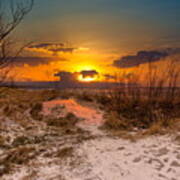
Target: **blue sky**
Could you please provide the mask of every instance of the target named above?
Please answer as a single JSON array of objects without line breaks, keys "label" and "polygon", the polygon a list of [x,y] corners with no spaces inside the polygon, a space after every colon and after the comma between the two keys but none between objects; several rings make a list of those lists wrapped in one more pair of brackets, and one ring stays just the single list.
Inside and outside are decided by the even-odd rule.
[{"label": "blue sky", "polygon": [[19,32],[33,41],[49,42],[67,42],[81,46],[88,46],[91,48],[107,51],[113,51],[130,52],[142,49],[180,46],[177,41],[180,40],[180,0],[50,0],[36,0],[34,8],[30,15],[26,19],[19,30]]}]

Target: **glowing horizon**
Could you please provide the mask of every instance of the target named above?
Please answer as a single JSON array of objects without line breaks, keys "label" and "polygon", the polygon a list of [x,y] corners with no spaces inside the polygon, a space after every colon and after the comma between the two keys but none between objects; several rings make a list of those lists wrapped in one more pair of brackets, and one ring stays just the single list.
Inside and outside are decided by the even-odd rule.
[{"label": "glowing horizon", "polygon": [[[138,2],[129,0],[124,1],[114,0],[110,1],[106,0],[101,1],[97,0],[92,1],[74,0],[63,1],[55,0],[52,1],[46,0],[36,2],[31,13],[27,16],[15,33],[22,43],[26,41],[35,43],[26,48],[22,56],[30,57],[37,57],[37,60],[28,60],[28,57],[21,65],[14,66],[11,74],[16,81],[55,81],[59,79],[53,75],[60,71],[64,71],[72,73],[93,70],[97,71],[100,75],[95,79],[87,79],[84,81],[113,81],[114,75],[126,72],[131,73],[136,72],[136,68],[141,65],[143,70],[145,64],[132,63],[133,59],[137,61],[136,54],[141,51],[161,50],[163,49],[180,47],[180,25],[177,20],[180,16],[179,10],[180,4],[180,0],[168,1],[161,1],[139,0]],[[123,56],[127,59],[127,63],[124,64]],[[141,59],[143,63],[146,60]],[[42,59],[38,60],[39,56]],[[128,63],[130,60],[130,66]]]}]

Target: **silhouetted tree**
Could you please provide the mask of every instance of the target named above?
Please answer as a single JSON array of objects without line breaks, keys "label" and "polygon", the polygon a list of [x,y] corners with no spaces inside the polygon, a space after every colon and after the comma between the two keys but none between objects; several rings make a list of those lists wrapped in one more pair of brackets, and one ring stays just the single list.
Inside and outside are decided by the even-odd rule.
[{"label": "silhouetted tree", "polygon": [[11,35],[13,32],[22,21],[27,14],[31,11],[34,3],[34,0],[10,0],[4,1],[6,0],[0,0],[0,82],[4,81],[4,80],[7,76],[9,70],[7,68],[14,58],[16,57],[21,53],[25,46],[24,46],[20,48],[16,51],[12,51],[12,46]]}]

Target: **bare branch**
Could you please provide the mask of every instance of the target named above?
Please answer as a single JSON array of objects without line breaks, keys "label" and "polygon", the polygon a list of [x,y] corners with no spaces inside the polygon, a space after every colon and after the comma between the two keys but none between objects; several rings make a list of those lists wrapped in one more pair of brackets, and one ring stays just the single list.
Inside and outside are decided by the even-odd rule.
[{"label": "bare branch", "polygon": [[12,19],[8,22],[4,24],[3,19],[3,14],[0,14],[0,42],[10,34],[20,23],[23,19],[25,15],[29,13],[32,9],[34,2],[34,0],[30,0],[28,4],[26,0],[25,2],[27,3],[19,2],[14,3],[15,0],[11,0],[10,3],[10,10]]},{"label": "bare branch", "polygon": [[[1,79],[6,79],[4,78],[8,73],[10,65],[13,61],[24,49],[29,43],[22,46],[17,52],[13,51],[14,43],[11,39],[11,37],[10,37],[12,33],[22,21],[27,14],[31,11],[34,3],[34,0],[10,0],[8,1],[0,0],[0,83],[1,82],[3,81]],[[9,5],[9,9],[7,9],[7,4]],[[6,5],[5,11],[3,5]],[[2,75],[3,78],[1,78]]]}]

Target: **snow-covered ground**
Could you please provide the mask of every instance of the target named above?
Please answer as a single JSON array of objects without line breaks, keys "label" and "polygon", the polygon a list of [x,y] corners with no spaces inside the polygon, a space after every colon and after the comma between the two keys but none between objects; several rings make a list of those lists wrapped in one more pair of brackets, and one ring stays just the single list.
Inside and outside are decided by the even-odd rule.
[{"label": "snow-covered ground", "polygon": [[85,164],[71,172],[69,179],[85,179],[120,180],[157,180],[164,179],[175,180],[180,178],[180,146],[174,142],[173,142],[171,138],[167,136],[161,137],[152,137],[137,141],[135,144],[126,140],[110,138],[106,136],[102,136],[102,137],[92,140],[83,143],[78,150],[78,154],[86,156]]},{"label": "snow-covered ground", "polygon": [[[100,110],[91,108],[91,107],[81,105],[72,99],[69,100],[57,100],[49,102],[45,102],[43,105],[43,113],[48,116],[52,111],[56,111],[58,117],[58,108],[62,116],[62,108],[64,113],[71,112],[83,120],[76,125],[83,130],[82,133],[60,136],[49,137],[49,139],[43,145],[42,153],[34,159],[33,159],[25,165],[21,166],[21,165],[15,167],[11,173],[2,177],[2,180],[180,180],[180,135],[175,135],[153,136],[140,139],[135,142],[132,141],[110,136],[98,128],[103,122],[103,114]],[[56,156],[58,150],[65,148],[73,148],[72,155],[68,156],[65,158],[60,158]],[[39,148],[37,143],[36,148]]]}]

